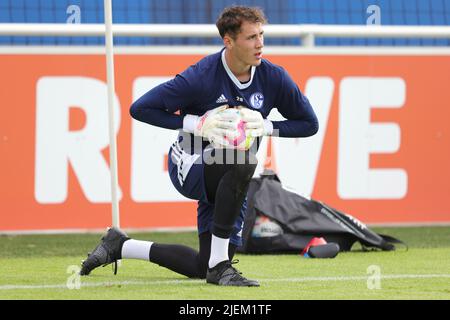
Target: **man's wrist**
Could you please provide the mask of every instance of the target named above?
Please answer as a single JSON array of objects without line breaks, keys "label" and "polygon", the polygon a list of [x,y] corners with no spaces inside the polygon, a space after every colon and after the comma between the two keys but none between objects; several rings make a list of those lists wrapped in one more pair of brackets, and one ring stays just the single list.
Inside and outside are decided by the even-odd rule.
[{"label": "man's wrist", "polygon": [[183,131],[190,133],[194,133],[198,122],[199,116],[187,114],[187,115],[184,116],[183,121]]},{"label": "man's wrist", "polygon": [[271,136],[273,132],[273,125],[272,121],[268,120],[269,119],[264,119],[264,135],[267,136]]}]

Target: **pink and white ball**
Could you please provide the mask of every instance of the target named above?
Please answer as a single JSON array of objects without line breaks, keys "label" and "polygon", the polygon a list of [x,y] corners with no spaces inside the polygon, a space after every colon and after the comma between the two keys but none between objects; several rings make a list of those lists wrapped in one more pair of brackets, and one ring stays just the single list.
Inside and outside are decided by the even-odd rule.
[{"label": "pink and white ball", "polygon": [[240,150],[248,150],[252,145],[254,141],[254,137],[248,136],[246,135],[245,126],[246,122],[241,119],[241,114],[239,109],[229,108],[221,112],[236,113],[239,117],[236,130],[237,130],[238,134],[236,137],[232,137],[224,136],[225,140],[227,141],[228,145],[227,147]]}]

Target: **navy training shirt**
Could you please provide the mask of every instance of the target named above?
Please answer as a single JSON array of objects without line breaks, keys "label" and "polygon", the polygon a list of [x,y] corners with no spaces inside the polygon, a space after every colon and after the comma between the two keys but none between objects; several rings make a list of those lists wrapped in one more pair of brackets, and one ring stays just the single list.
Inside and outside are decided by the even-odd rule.
[{"label": "navy training shirt", "polygon": [[[153,88],[132,104],[130,112],[134,119],[153,125],[169,129],[183,129],[183,118],[185,114],[202,115],[207,111],[225,104],[232,106],[242,106],[259,111],[265,119],[275,107],[286,120],[282,121],[273,121],[274,134],[283,137],[307,137],[315,134],[318,129],[318,121],[311,105],[288,74],[283,68],[263,59],[259,66],[251,68],[251,77],[248,82],[242,83],[237,79],[228,67],[225,60],[225,47],[220,52],[207,56],[172,79]],[[180,115],[174,114],[179,109]]]}]

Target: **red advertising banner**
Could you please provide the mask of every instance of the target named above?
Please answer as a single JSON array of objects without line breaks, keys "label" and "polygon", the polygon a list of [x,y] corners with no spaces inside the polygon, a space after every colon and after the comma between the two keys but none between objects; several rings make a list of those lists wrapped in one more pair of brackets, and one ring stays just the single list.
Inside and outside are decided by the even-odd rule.
[{"label": "red advertising banner", "polygon": [[[431,223],[450,222],[450,129],[448,123],[450,116],[450,56],[384,55],[269,55],[269,60],[284,67],[310,100],[319,118],[320,130],[316,136],[304,139],[273,138],[265,141],[259,152],[260,163],[258,171],[269,165],[275,168],[284,184],[292,189],[322,201],[367,223]],[[0,110],[0,232],[11,231],[86,229],[103,228],[111,224],[105,59],[103,55],[73,54],[0,54],[0,95],[2,103]],[[121,228],[190,227],[196,224],[196,203],[184,198],[171,186],[166,167],[167,151],[177,132],[153,127],[132,120],[128,110],[132,102],[152,87],[172,77],[200,59],[202,55],[119,54],[115,56],[117,130],[121,220]]]}]

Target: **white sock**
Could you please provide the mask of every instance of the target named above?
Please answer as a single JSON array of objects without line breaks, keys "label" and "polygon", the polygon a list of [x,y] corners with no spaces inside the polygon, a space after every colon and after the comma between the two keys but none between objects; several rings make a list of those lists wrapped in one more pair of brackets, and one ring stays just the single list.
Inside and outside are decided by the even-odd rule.
[{"label": "white sock", "polygon": [[128,240],[123,243],[122,251],[122,259],[138,259],[142,260],[149,261],[149,256],[151,247],[153,243],[153,242],[148,241],[144,241],[129,239],[131,240]]},{"label": "white sock", "polygon": [[229,238],[227,239],[220,238],[213,235],[212,234],[211,246],[211,250],[209,262],[208,264],[209,268],[212,268],[222,261],[229,260],[228,250],[229,246]]}]

